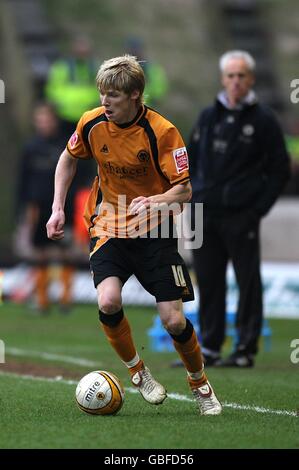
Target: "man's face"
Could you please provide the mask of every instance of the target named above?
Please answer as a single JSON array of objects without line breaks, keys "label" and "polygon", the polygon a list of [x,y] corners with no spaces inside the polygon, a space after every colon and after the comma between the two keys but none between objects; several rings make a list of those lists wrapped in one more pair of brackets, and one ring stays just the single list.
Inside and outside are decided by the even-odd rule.
[{"label": "man's face", "polygon": [[105,113],[108,120],[116,123],[117,124],[122,124],[126,123],[130,121],[135,118],[136,112],[136,104],[139,97],[139,93],[136,89],[131,95],[127,95],[127,94],[121,91],[111,89],[105,92],[100,94],[102,104],[105,108]]},{"label": "man's face", "polygon": [[254,83],[254,77],[252,73],[249,69],[244,59],[238,58],[231,58],[227,63],[223,73],[222,74],[222,83],[227,93],[228,97],[230,101],[235,103],[239,102],[242,98],[246,96],[248,92]]},{"label": "man's face", "polygon": [[57,119],[52,111],[46,106],[40,106],[35,109],[34,114],[34,125],[37,133],[47,138],[53,136],[57,131],[58,127],[58,123]]}]

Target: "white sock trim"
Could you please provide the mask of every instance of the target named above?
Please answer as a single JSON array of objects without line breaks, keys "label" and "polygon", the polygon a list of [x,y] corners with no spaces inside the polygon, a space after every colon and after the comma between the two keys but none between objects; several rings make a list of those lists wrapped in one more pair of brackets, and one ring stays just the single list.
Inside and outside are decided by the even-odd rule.
[{"label": "white sock trim", "polygon": [[125,362],[126,361],[121,361],[128,367],[126,368],[131,368],[136,366],[140,360],[140,358],[137,352],[135,356],[131,361]]},{"label": "white sock trim", "polygon": [[203,367],[202,370],[198,372],[191,372],[187,371],[187,375],[193,380],[199,380],[203,377],[204,369]]}]

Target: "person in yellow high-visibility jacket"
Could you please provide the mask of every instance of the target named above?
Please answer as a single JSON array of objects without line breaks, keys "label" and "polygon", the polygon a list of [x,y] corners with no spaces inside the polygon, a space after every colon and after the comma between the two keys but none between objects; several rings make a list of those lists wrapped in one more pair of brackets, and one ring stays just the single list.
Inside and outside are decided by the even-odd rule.
[{"label": "person in yellow high-visibility jacket", "polygon": [[166,96],[168,91],[168,79],[164,69],[160,64],[146,59],[145,47],[141,38],[137,37],[129,37],[126,42],[126,52],[136,57],[143,69],[146,79],[146,83],[144,93],[144,101],[147,106],[154,108],[162,103]]},{"label": "person in yellow high-visibility jacket", "polygon": [[87,37],[77,37],[72,44],[72,56],[56,60],[50,68],[48,79],[45,86],[45,95],[48,101],[55,105],[59,117],[63,123],[66,131],[72,133],[82,113],[91,108],[98,106],[99,100],[94,78],[99,64],[94,59],[91,54],[91,44]]}]

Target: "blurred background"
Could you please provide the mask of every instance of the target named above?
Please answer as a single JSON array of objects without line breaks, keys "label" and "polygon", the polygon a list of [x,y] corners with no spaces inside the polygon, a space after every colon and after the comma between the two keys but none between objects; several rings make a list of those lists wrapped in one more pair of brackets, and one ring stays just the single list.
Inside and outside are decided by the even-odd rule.
[{"label": "blurred background", "polygon": [[[262,254],[265,261],[288,263],[299,262],[298,230],[299,222],[299,105],[291,102],[291,81],[299,77],[299,4],[297,0],[165,0],[108,0],[0,0],[0,79],[5,83],[5,102],[0,104],[1,131],[0,136],[1,160],[0,183],[1,190],[0,207],[1,214],[0,237],[0,267],[5,270],[27,259],[19,245],[21,238],[27,236],[18,232],[23,202],[20,188],[22,157],[27,142],[40,130],[36,128],[34,113],[39,102],[51,98],[59,112],[60,137],[65,135],[65,143],[75,125],[76,118],[59,109],[58,98],[53,91],[58,89],[54,82],[63,76],[63,59],[73,74],[77,73],[71,64],[76,53],[88,60],[87,72],[91,75],[93,88],[94,78],[93,72],[105,59],[133,51],[145,62],[145,67],[156,66],[156,75],[159,79],[148,92],[151,103],[179,128],[186,142],[199,111],[213,100],[219,88],[218,58],[227,49],[245,49],[253,55],[257,62],[257,81],[256,90],[261,100],[274,109],[283,127],[292,160],[293,174],[285,192],[262,224]],[[78,264],[87,258],[86,251],[87,241],[78,235],[76,250]],[[74,189],[74,194],[85,187],[92,177],[94,169],[90,168],[84,178]],[[67,101],[67,93],[62,90],[62,97]],[[86,100],[95,100],[91,92]],[[69,220],[71,231],[75,221]],[[189,253],[183,253],[188,262]]]}]

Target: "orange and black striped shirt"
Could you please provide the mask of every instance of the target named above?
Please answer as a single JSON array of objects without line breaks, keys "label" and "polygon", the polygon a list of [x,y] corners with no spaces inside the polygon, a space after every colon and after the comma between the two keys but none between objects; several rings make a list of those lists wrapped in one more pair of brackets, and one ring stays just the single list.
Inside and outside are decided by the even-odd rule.
[{"label": "orange and black striped shirt", "polygon": [[95,180],[87,203],[84,218],[90,232],[91,237],[111,236],[123,238],[127,238],[136,227],[141,228],[145,219],[149,220],[150,215],[148,212],[145,218],[128,214],[127,209],[133,199],[139,196],[147,197],[165,192],[175,185],[189,181],[189,171],[188,158],[184,142],[176,127],[157,112],[143,105],[134,120],[126,125],[118,125],[108,120],[104,112],[104,107],[99,107],[84,113],[78,123],[76,131],[71,137],[67,145],[67,150],[73,157],[84,159],[94,158],[98,165],[98,176]]}]

